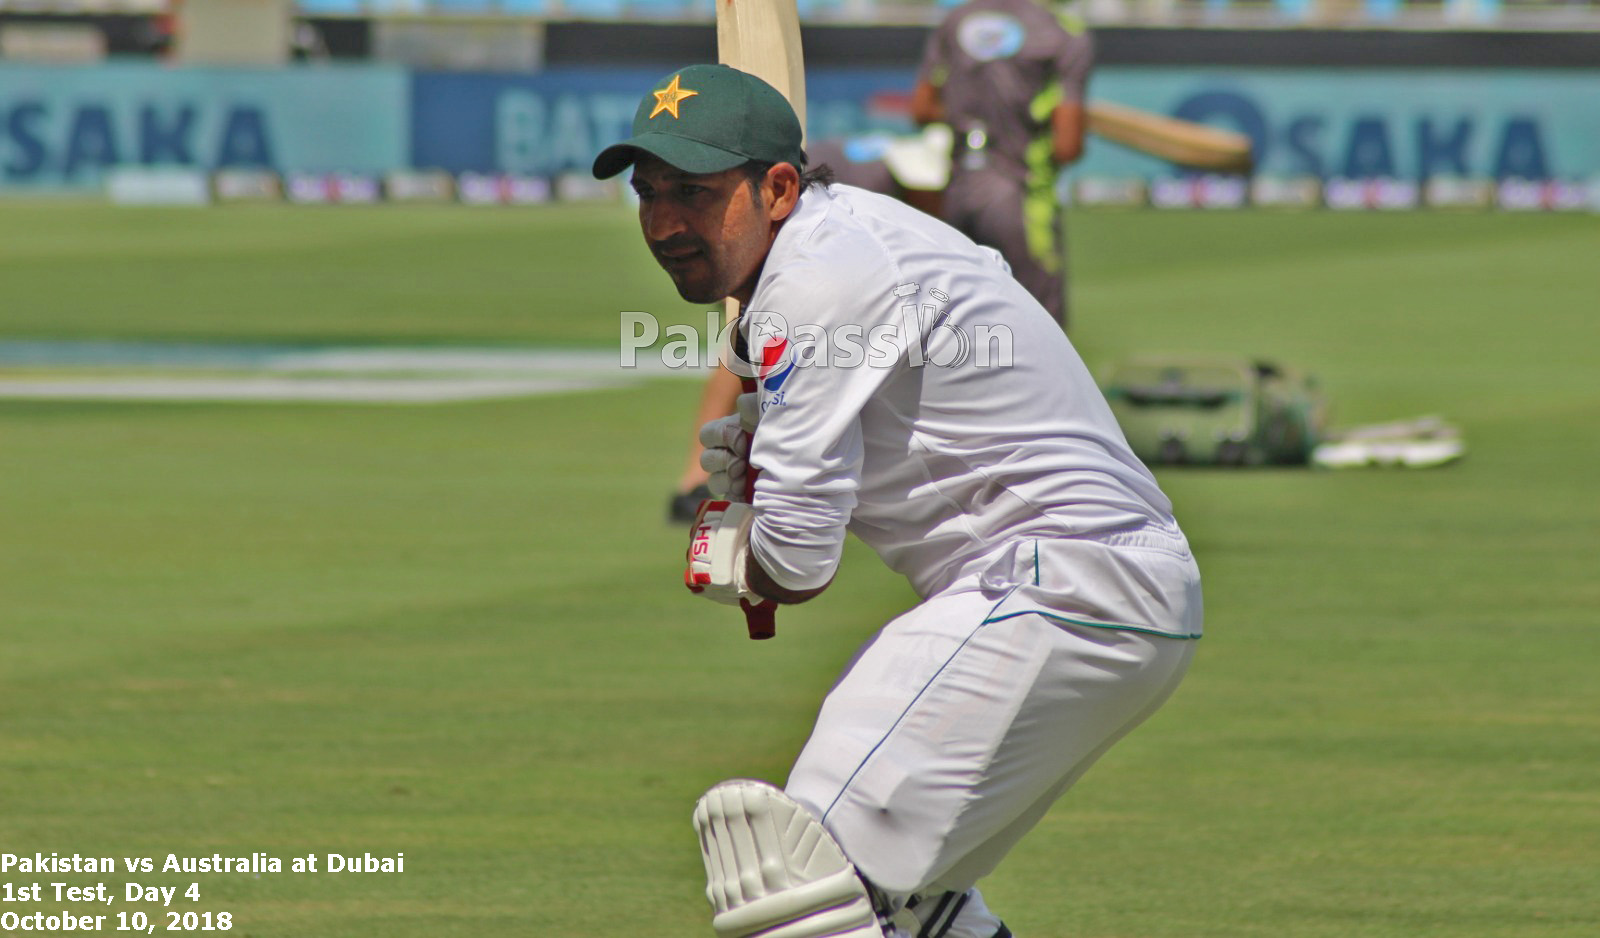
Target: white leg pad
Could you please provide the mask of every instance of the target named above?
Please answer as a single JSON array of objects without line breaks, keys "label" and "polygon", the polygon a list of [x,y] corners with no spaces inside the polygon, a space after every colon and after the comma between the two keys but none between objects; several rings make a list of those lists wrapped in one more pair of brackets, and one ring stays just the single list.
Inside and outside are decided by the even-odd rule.
[{"label": "white leg pad", "polygon": [[756,780],[732,780],[715,785],[698,802],[694,814],[707,874],[707,896],[714,910],[713,926],[719,938],[883,938],[862,879],[841,849],[816,818],[774,786]]}]

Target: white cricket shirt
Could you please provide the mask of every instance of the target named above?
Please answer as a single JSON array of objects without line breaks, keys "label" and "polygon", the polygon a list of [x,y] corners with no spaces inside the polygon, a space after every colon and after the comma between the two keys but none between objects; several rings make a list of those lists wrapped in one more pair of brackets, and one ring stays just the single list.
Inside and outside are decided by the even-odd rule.
[{"label": "white cricket shirt", "polygon": [[848,528],[925,597],[961,585],[1004,586],[1020,543],[1061,538],[1137,538],[1187,552],[1169,502],[1129,447],[1099,389],[1062,330],[1012,277],[998,256],[948,226],[890,198],[839,185],[806,191],[774,242],[747,310],[752,347],[771,361],[759,380],[762,412],[750,458],[759,471],[750,550],[776,583],[791,589],[816,588],[833,576]]}]

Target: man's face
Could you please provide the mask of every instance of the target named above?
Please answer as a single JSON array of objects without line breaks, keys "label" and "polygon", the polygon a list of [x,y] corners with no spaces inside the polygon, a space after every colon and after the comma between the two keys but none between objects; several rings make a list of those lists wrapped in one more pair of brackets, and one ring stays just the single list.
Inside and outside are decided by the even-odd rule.
[{"label": "man's face", "polygon": [[654,157],[642,154],[633,169],[632,184],[639,197],[639,219],[648,248],[672,279],[681,297],[692,303],[712,303],[731,296],[747,301],[773,238],[770,200],[753,186],[742,168],[706,175],[687,174]]}]

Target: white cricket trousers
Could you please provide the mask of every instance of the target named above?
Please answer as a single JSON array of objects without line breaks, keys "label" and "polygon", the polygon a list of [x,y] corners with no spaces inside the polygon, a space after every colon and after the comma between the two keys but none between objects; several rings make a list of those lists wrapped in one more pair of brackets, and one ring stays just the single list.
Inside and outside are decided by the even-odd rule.
[{"label": "white cricket trousers", "polygon": [[788,780],[787,793],[819,817],[865,877],[893,898],[938,891],[964,891],[988,874],[1048,809],[1108,748],[1156,711],[1177,686],[1193,656],[1195,641],[1123,630],[1070,624],[1034,612],[986,622],[997,605],[995,592],[971,590],[934,596],[890,622],[864,647],[823,703],[816,725]]}]

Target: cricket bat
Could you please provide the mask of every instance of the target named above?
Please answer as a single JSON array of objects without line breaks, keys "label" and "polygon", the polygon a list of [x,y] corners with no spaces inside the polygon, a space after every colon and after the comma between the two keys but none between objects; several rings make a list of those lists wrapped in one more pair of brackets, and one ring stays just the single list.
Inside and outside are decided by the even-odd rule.
[{"label": "cricket bat", "polygon": [[775,88],[787,98],[798,116],[803,130],[806,123],[804,65],[796,0],[717,0],[716,14],[718,53],[720,63],[757,76]]},{"label": "cricket bat", "polygon": [[1087,107],[1087,129],[1098,136],[1185,167],[1224,173],[1248,173],[1252,168],[1253,158],[1250,138],[1243,134],[1106,102],[1090,102]]},{"label": "cricket bat", "polygon": [[[775,88],[787,98],[797,115],[803,131],[806,116],[805,101],[804,65],[796,0],[717,0],[716,15],[719,62],[757,76]],[[741,599],[751,639],[766,639],[775,635],[775,604],[768,600],[753,605]],[[753,501],[757,472],[752,465],[747,472],[746,499]],[[739,316],[738,302],[730,298],[726,302],[726,321],[732,324]],[[756,378],[741,378],[743,392],[749,393],[757,391]]]}]

